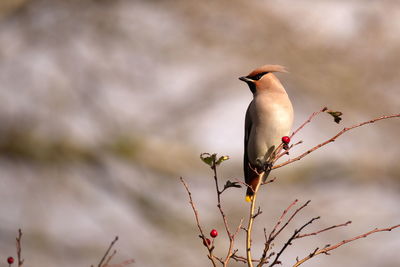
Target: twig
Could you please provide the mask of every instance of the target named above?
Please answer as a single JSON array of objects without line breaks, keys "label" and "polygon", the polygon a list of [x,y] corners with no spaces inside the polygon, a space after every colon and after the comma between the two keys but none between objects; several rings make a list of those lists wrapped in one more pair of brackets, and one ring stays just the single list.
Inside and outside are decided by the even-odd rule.
[{"label": "twig", "polygon": [[267,236],[266,232],[266,228],[264,228],[264,232],[265,240],[263,252],[261,257],[260,260],[259,265],[258,263],[257,267],[261,267],[262,266],[266,263],[267,263],[267,254],[271,245],[271,243]]},{"label": "twig", "polygon": [[222,217],[226,231],[230,241],[230,244],[227,256],[225,262],[222,262],[225,267],[228,263],[232,253],[233,245],[233,237],[230,231],[227,219],[225,214],[222,208],[221,201],[221,197],[222,191],[220,191],[218,183],[218,179],[216,163],[216,159],[214,157],[213,159],[213,163],[211,167],[213,171],[214,175],[214,179],[216,188],[217,196],[217,206]]},{"label": "twig", "polygon": [[400,117],[400,114],[393,114],[395,115],[391,115],[383,116],[367,121],[345,128],[339,132],[334,136],[322,143],[321,143],[314,147],[308,150],[302,154],[292,159],[286,161],[280,164],[274,166],[270,169],[276,169],[284,166],[299,160],[306,156],[312,152],[332,142],[333,142],[339,137],[346,132],[364,125],[373,123],[377,121],[391,118]]},{"label": "twig", "polygon": [[264,232],[265,240],[264,249],[262,255],[260,259],[260,263],[256,266],[258,267],[260,267],[265,263],[266,263],[267,258],[267,254],[270,248],[272,242],[275,238],[277,236],[273,236],[277,228],[282,222],[283,219],[287,213],[298,201],[297,199],[294,201],[285,209],[275,225],[273,229],[270,233],[268,237],[267,238],[266,230],[264,227]]},{"label": "twig", "polygon": [[303,143],[303,141],[301,140],[296,143],[291,145],[290,145],[288,149],[287,149],[283,152],[279,154],[274,158],[273,163],[274,163],[278,160],[283,156],[285,155],[289,155],[290,150],[294,147],[298,145]]},{"label": "twig", "polygon": [[[247,262],[247,258],[245,257],[234,254],[233,256],[232,254],[232,259],[233,259],[238,262],[248,263]],[[259,260],[255,259],[253,259],[252,262],[255,263],[259,262]]]},{"label": "twig", "polygon": [[356,240],[362,238],[364,238],[374,233],[386,231],[390,231],[396,228],[400,227],[400,224],[396,225],[388,228],[376,229],[352,238],[347,240],[344,240],[334,245],[328,246],[322,249],[318,250],[317,250],[306,257],[302,259],[297,261],[293,266],[294,267],[300,266],[302,264],[313,257],[323,253],[324,254],[329,255],[329,251],[333,250],[345,244]]},{"label": "twig", "polygon": [[127,260],[126,260],[122,262],[115,264],[109,265],[105,265],[105,267],[121,267],[129,265],[136,262],[135,261],[134,259],[129,259]]},{"label": "twig", "polygon": [[316,232],[305,234],[299,235],[295,237],[296,239],[305,237],[310,236],[316,235],[323,232],[334,229],[339,227],[346,226],[352,223],[351,221],[347,221],[346,223],[330,226],[330,227],[320,230]]},{"label": "twig", "polygon": [[105,260],[109,253],[111,249],[117,241],[118,240],[118,236],[116,236],[112,242],[110,244],[108,248],[100,261],[98,265],[98,267],[103,267],[106,265],[103,265],[104,260]]},{"label": "twig", "polygon": [[238,262],[248,263],[247,262],[247,261],[246,257],[235,255],[237,254],[233,254],[232,256],[232,260],[233,259]]},{"label": "twig", "polygon": [[[312,119],[321,113],[324,112],[328,109],[327,107],[323,107],[322,109],[316,112],[312,113],[308,119],[301,125],[290,135],[290,139],[302,129],[304,128],[306,124],[310,123]],[[283,143],[280,144],[275,151],[274,150],[276,156],[272,159],[272,162],[273,164],[280,158],[284,155],[287,154],[289,154],[289,150],[295,146],[302,143],[302,141],[299,141],[299,142],[295,144],[290,146],[287,150],[281,153],[281,151],[283,147]]]},{"label": "twig", "polygon": [[230,230],[227,218],[223,210],[221,202],[221,194],[225,191],[226,187],[222,190],[219,189],[218,179],[217,168],[217,162],[215,156],[212,163],[211,168],[213,170],[216,189],[217,195],[217,206],[219,210],[223,220],[225,229],[229,239],[229,247],[225,260],[221,261],[224,267],[228,265],[231,258],[233,254],[234,241],[237,234],[242,226],[243,219],[241,219],[241,220],[235,232],[235,233],[232,234],[231,230]]},{"label": "twig", "polygon": [[107,267],[112,258],[114,257],[117,251],[115,249],[112,254],[108,257],[106,261],[105,261],[103,266],[106,267]]},{"label": "twig", "polygon": [[253,215],[253,218],[255,218],[261,214],[262,214],[262,212],[260,206],[259,206],[256,213]]},{"label": "twig", "polygon": [[248,267],[253,267],[253,262],[251,252],[251,238],[252,230],[254,219],[255,204],[256,202],[257,193],[262,182],[265,172],[262,172],[259,177],[259,181],[254,191],[254,193],[251,202],[248,225],[246,233],[246,249],[247,261]]},{"label": "twig", "polygon": [[241,184],[247,188],[251,188],[251,185],[248,184],[236,178],[235,177],[234,181],[240,184]]},{"label": "twig", "polygon": [[291,140],[292,138],[292,137],[300,131],[306,124],[310,123],[312,119],[321,113],[326,111],[328,109],[327,107],[323,107],[322,109],[316,112],[312,113],[308,119],[293,132],[290,136]]},{"label": "twig", "polygon": [[279,260],[279,258],[281,255],[290,244],[291,246],[291,243],[300,232],[307,226],[311,224],[314,220],[317,220],[321,217],[315,217],[313,218],[302,226],[297,230],[294,231],[294,233],[288,240],[284,245],[280,251],[277,254],[274,260],[269,267],[271,267],[275,265],[276,264],[280,263]]},{"label": "twig", "polygon": [[277,228],[282,222],[283,219],[287,213],[298,201],[298,199],[295,199],[283,212],[273,229],[270,234],[268,239],[271,239],[273,234],[274,234]]},{"label": "twig", "polygon": [[24,262],[24,259],[22,259],[21,254],[21,244],[22,232],[20,228],[18,231],[18,237],[16,239],[17,258],[18,263],[18,267],[22,266]]},{"label": "twig", "polygon": [[275,239],[280,233],[291,221],[297,214],[300,211],[308,205],[311,201],[312,200],[308,200],[307,202],[297,209],[296,210],[288,220],[276,233],[271,235],[273,240],[274,239]]},{"label": "twig", "polygon": [[233,251],[234,242],[235,238],[237,235],[239,231],[242,227],[243,222],[243,218],[242,218],[239,223],[238,227],[236,229],[235,233],[231,234],[230,241],[230,243],[227,256],[226,257],[224,263],[223,261],[223,266],[227,266],[231,257],[232,258],[233,254],[234,256],[235,251]]},{"label": "twig", "polygon": [[274,177],[270,179],[264,182],[263,181],[261,185],[270,184],[268,183],[273,183],[276,179],[276,177]]},{"label": "twig", "polygon": [[200,233],[200,237],[203,241],[203,244],[205,244],[209,252],[208,257],[212,263],[214,267],[216,267],[215,257],[212,252],[214,247],[210,245],[207,241],[201,226],[199,218],[198,212],[192,199],[191,193],[187,184],[181,176],[180,179],[180,180],[184,186],[189,197],[189,202],[191,206],[194,213],[197,225],[198,228]]}]

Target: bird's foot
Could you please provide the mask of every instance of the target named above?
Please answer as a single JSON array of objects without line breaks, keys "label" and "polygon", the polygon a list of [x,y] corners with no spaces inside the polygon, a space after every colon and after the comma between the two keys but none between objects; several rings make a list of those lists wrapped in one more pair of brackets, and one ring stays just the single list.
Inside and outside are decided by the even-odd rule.
[{"label": "bird's foot", "polygon": [[263,171],[266,171],[271,170],[272,166],[273,166],[272,162],[266,161],[268,162],[264,162],[263,167]]},{"label": "bird's foot", "polygon": [[271,169],[273,165],[273,163],[269,161],[264,161],[263,159],[263,161],[259,159],[257,159],[257,169],[262,171],[263,172],[267,172],[265,171],[271,170]]}]

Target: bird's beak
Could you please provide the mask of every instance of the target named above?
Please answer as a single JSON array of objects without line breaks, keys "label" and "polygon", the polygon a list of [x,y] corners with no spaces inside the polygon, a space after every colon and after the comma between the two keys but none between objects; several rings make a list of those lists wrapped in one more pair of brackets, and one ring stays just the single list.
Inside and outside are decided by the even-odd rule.
[{"label": "bird's beak", "polygon": [[244,76],[243,77],[239,77],[239,80],[246,82],[253,82],[253,80],[248,78]]}]

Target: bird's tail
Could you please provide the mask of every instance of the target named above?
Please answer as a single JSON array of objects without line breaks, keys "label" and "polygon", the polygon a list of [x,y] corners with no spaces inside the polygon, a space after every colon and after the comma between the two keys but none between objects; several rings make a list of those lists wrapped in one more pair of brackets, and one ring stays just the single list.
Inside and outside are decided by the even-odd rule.
[{"label": "bird's tail", "polygon": [[[262,182],[265,182],[268,177],[271,170],[266,170],[265,172],[260,174],[254,175],[250,181],[249,185],[251,186],[247,188],[245,199],[247,203],[252,201],[254,196],[254,192],[256,191],[257,187],[260,182],[261,176],[262,178]],[[255,172],[254,174],[256,174]]]}]

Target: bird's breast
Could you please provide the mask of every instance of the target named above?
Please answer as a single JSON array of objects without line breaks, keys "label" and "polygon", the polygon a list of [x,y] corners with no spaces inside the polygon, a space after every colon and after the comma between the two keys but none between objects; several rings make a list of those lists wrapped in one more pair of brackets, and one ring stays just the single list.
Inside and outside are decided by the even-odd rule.
[{"label": "bird's breast", "polygon": [[281,138],[290,132],[293,120],[293,111],[291,103],[286,94],[281,96],[268,97],[268,96],[256,98],[254,100],[254,105],[252,110],[250,110],[253,123],[249,138],[248,151],[250,162],[255,163],[258,159],[263,158],[267,151],[273,146],[277,147],[281,142]]}]

